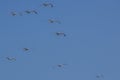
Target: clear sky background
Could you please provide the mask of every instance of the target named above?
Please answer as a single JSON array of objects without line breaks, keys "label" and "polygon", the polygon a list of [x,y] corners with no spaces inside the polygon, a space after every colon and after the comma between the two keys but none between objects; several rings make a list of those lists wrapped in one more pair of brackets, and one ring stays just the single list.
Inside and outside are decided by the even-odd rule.
[{"label": "clear sky background", "polygon": [[[62,0],[46,1],[53,3],[54,7],[53,8],[45,7],[41,6],[42,3],[47,2],[43,0],[0,0],[0,58],[0,80],[120,80],[120,0]],[[27,10],[32,10],[35,9],[38,13],[38,15],[34,14],[25,14],[24,11]],[[61,21],[61,24],[54,23],[52,24],[47,21],[51,18],[56,19]],[[12,11],[23,13],[22,17],[18,15],[14,16],[10,16]],[[66,37],[58,36],[54,32],[63,32],[67,35]],[[17,61],[10,61],[5,58],[8,57],[15,57]],[[68,64],[61,68],[57,67],[58,64]],[[97,78],[95,77],[100,74],[104,75],[104,78]],[[25,47],[31,49],[27,52],[24,52],[23,49]]]}]

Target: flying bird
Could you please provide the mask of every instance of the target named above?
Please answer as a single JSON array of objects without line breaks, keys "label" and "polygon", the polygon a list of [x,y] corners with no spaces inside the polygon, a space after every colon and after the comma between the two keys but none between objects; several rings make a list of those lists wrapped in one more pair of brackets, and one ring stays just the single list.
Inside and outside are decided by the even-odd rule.
[{"label": "flying bird", "polygon": [[16,58],[8,57],[6,57],[7,60],[12,61],[16,61]]},{"label": "flying bird", "polygon": [[62,67],[66,66],[68,64],[58,64],[57,67],[61,68]]},{"label": "flying bird", "polygon": [[49,5],[47,3],[43,3],[43,6],[47,7]]},{"label": "flying bird", "polygon": [[98,74],[100,75],[96,75],[96,78],[104,78],[104,75],[102,74]]},{"label": "flying bird", "polygon": [[49,19],[48,18],[48,22],[51,23],[56,23],[60,24],[61,22],[57,20]]},{"label": "flying bird", "polygon": [[58,64],[54,66],[53,65],[53,69],[58,68],[65,68],[66,65],[69,65],[67,64]]},{"label": "flying bird", "polygon": [[16,12],[11,12],[12,17],[13,16],[16,16],[17,15]]},{"label": "flying bird", "polygon": [[23,48],[24,51],[28,51],[30,49],[27,48]]},{"label": "flying bird", "polygon": [[65,38],[66,34],[63,32],[56,32],[56,35],[59,36],[64,36]]},{"label": "flying bird", "polygon": [[24,11],[28,14],[30,14],[32,12],[29,10]]},{"label": "flying bird", "polygon": [[54,23],[54,20],[50,19],[47,20],[51,23]]},{"label": "flying bird", "polygon": [[52,7],[50,8],[54,7],[52,3],[43,3],[43,6],[46,7]]}]

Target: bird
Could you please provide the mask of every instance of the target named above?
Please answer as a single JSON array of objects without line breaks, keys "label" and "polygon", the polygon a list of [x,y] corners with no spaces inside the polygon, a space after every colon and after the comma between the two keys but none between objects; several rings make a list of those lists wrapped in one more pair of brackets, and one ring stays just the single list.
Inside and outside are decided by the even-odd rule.
[{"label": "bird", "polygon": [[16,61],[16,58],[11,57],[10,59],[10,57],[6,57],[7,60],[12,61]]},{"label": "bird", "polygon": [[60,68],[65,66],[66,65],[68,64],[59,64],[56,66],[60,67]]},{"label": "bird", "polygon": [[16,16],[17,15],[16,12],[11,12],[12,17],[13,16]]},{"label": "bird", "polygon": [[47,3],[43,3],[43,6],[47,7],[49,5]]},{"label": "bird", "polygon": [[27,48],[23,48],[24,51],[28,51],[30,49]]},{"label": "bird", "polygon": [[32,12],[29,10],[24,11],[28,14],[30,14]]},{"label": "bird", "polygon": [[59,64],[56,66],[61,67],[64,65]]},{"label": "bird", "polygon": [[48,7],[52,7],[50,8],[54,7],[52,3],[43,3],[43,6]]},{"label": "bird", "polygon": [[60,35],[65,37],[67,35],[63,32],[56,32],[56,35],[59,36],[60,36]]},{"label": "bird", "polygon": [[96,75],[96,78],[104,78],[104,75],[102,74],[98,74],[100,75]]},{"label": "bird", "polygon": [[96,78],[100,78],[100,76],[98,75],[96,75]]},{"label": "bird", "polygon": [[50,19],[47,20],[51,23],[54,23],[54,20]]},{"label": "bird", "polygon": [[64,67],[68,64],[58,64],[52,67],[53,69],[62,68],[66,68]]},{"label": "bird", "polygon": [[61,22],[59,20],[49,19],[48,18],[48,22],[51,23],[56,23],[60,24]]}]

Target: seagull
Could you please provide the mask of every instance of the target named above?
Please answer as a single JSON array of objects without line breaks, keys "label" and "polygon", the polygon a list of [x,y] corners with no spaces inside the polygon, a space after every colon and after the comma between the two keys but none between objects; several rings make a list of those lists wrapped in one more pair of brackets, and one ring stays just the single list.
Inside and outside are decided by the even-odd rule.
[{"label": "seagull", "polygon": [[56,35],[59,36],[61,35],[65,37],[67,35],[65,33],[61,32],[56,32]]}]

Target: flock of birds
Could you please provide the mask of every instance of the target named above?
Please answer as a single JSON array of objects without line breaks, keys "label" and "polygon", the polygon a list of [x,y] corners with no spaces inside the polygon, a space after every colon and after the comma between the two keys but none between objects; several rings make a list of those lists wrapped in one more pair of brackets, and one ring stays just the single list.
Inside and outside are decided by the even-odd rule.
[{"label": "flock of birds", "polygon": [[[38,11],[36,10],[25,10],[24,12],[20,12],[12,11],[11,14],[13,16],[17,16],[18,15],[22,16],[24,13],[29,14],[38,14]],[[55,6],[51,3],[46,2],[48,3],[43,3],[42,6],[44,7],[48,7],[53,8]],[[51,23],[56,23],[60,24],[62,23],[58,20],[54,19],[48,19],[48,22]],[[57,37],[58,36],[61,36],[66,37],[66,34],[63,32],[56,32]]]},{"label": "flock of birds", "polygon": [[[14,57],[6,57],[7,60],[12,61],[16,61],[16,58]],[[29,48],[23,48],[24,51],[29,51]]]},{"label": "flock of birds", "polygon": [[[16,15],[23,16],[23,14],[34,14],[38,15],[39,14],[37,10],[26,10],[22,12],[20,12],[12,11],[11,14],[13,16],[18,16]],[[46,2],[41,5],[44,7],[48,7],[53,8],[55,6],[53,4],[49,2]],[[48,22],[51,23],[56,23],[60,24],[62,23],[58,20],[54,19],[48,19]],[[66,34],[63,32],[56,32],[55,34],[58,36],[66,37]],[[12,61],[16,61],[16,58],[14,57],[6,57],[7,60]],[[68,64],[58,64],[57,67],[61,67],[59,68],[66,66]],[[28,48],[23,48],[23,52],[24,50],[25,52],[31,50]]]},{"label": "flock of birds", "polygon": [[[14,57],[6,57],[6,59],[13,62],[14,61],[16,61],[16,58]],[[60,68],[61,68],[67,65],[68,64],[57,64],[56,66]],[[28,52],[26,51],[30,51],[30,49],[28,48],[23,48],[23,51]]]},{"label": "flock of birds", "polygon": [[[25,10],[24,12],[20,12],[12,11],[11,14],[13,16],[18,16],[16,15],[22,16],[24,14],[34,14],[38,15],[39,14],[37,10]],[[52,8],[55,6],[51,3],[43,3],[42,6],[44,7],[48,7]],[[56,23],[60,24],[62,23],[58,20],[52,19],[48,19],[48,22],[51,23]],[[55,34],[58,36],[66,37],[66,34],[63,32],[56,32]],[[12,61],[16,61],[16,58],[14,57],[6,57],[7,60]],[[100,75],[96,75],[96,78],[101,79],[105,78],[104,77],[103,74],[98,74]],[[58,64],[57,67],[61,68],[67,65],[68,64]],[[31,50],[28,48],[23,48],[23,49],[25,52]]]}]

